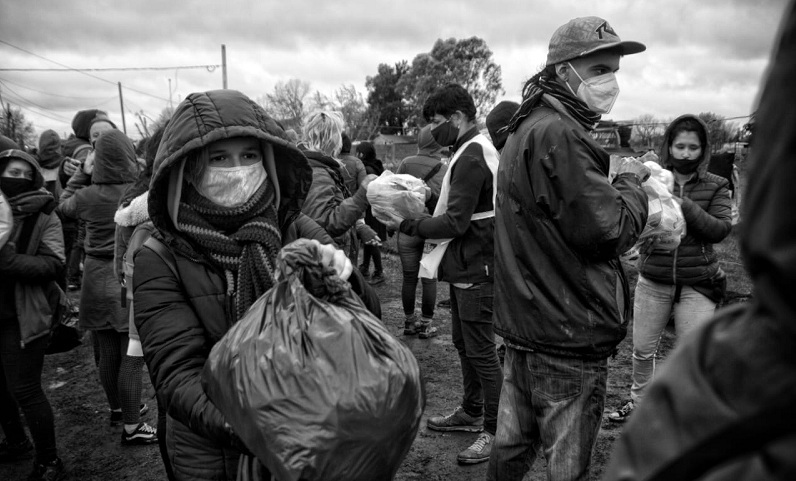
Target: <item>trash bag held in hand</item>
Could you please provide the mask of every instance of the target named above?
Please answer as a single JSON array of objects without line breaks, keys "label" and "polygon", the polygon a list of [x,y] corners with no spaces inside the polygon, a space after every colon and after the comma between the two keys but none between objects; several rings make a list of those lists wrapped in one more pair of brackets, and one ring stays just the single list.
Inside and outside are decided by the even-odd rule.
[{"label": "trash bag held in hand", "polygon": [[302,238],[284,247],[277,260],[275,285],[254,303],[246,314],[213,348],[205,367],[203,385],[208,395],[249,450],[281,481],[312,480],[385,480],[393,478],[416,436],[425,403],[425,397],[417,362],[409,349],[392,335],[365,307],[347,283],[339,278],[333,269],[321,265],[317,244]]},{"label": "trash bag held in hand", "polygon": [[655,236],[652,247],[656,250],[672,251],[678,247],[681,239],[685,234],[686,223],[680,206],[674,199],[668,185],[673,185],[673,177],[670,171],[663,169],[656,162],[648,161],[644,163],[651,170],[651,176],[641,185],[648,196],[648,216],[647,223],[639,238],[639,244],[650,237]]},{"label": "trash bag held in hand", "polygon": [[382,174],[368,185],[367,198],[371,206],[374,217],[382,223],[388,223],[391,219],[389,213],[396,214],[404,219],[415,219],[426,213],[426,204],[427,194],[431,190],[422,180],[408,174],[395,174],[386,169]]}]

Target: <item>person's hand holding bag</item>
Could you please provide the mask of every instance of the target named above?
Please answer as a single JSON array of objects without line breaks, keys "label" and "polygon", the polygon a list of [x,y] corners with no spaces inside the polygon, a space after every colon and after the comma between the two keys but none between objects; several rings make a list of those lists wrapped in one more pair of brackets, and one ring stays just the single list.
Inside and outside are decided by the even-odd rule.
[{"label": "person's hand holding bag", "polygon": [[322,244],[316,240],[312,240],[311,242],[317,245],[321,259],[322,265],[334,269],[337,275],[343,280],[348,280],[353,270],[353,265],[343,251],[330,244]]}]

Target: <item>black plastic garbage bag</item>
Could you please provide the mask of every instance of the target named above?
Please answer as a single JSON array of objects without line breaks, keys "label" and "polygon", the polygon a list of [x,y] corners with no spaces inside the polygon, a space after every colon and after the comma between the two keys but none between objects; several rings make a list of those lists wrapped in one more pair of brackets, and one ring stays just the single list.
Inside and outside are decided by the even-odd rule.
[{"label": "black plastic garbage bag", "polygon": [[299,240],[284,247],[277,260],[275,285],[251,306],[249,311],[213,348],[205,368],[203,381],[206,392],[250,451],[281,481],[314,480],[388,480],[393,478],[416,436],[425,402],[418,364],[410,350],[392,335],[363,305],[348,283],[340,279],[331,268],[322,267],[316,243]]}]

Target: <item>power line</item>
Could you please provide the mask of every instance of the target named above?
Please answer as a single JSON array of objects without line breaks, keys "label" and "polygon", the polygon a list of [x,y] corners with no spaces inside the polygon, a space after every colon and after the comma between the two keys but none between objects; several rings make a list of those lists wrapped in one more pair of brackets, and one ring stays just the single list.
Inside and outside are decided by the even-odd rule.
[{"label": "power line", "polygon": [[[113,85],[117,85],[117,83],[109,80],[66,65],[39,55],[0,39],[0,43],[1,43],[16,49],[44,60],[60,66],[68,70],[77,72],[82,74]],[[126,86],[122,87],[137,93],[168,102],[168,99],[161,97]]]},{"label": "power line", "polygon": [[111,71],[144,71],[148,70],[157,71],[169,70],[192,69],[205,69],[212,72],[221,65],[195,65],[193,66],[182,66],[160,67],[120,67],[98,68],[25,68],[0,68],[0,71],[19,72],[59,72],[68,71],[89,72],[94,71],[98,72]]},{"label": "power line", "polygon": [[71,99],[80,100],[97,100],[101,97],[84,97],[70,96],[62,95],[40,90],[29,87],[9,80],[4,78],[0,78],[0,82],[8,83],[24,89],[43,94],[55,97]]},{"label": "power line", "polygon": [[17,92],[9,87],[4,82],[0,82],[6,89],[17,97],[17,104],[21,101],[38,108],[43,111],[48,112],[57,117],[62,117],[60,118],[53,118],[44,114],[40,114],[53,120],[57,120],[67,122],[69,122],[69,120],[60,116],[53,111],[30,100],[21,95]]}]

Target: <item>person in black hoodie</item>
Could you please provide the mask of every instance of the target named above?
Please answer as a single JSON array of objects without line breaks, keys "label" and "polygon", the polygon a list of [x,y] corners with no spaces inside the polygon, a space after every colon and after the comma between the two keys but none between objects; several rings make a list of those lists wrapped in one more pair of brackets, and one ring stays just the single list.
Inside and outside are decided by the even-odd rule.
[{"label": "person in black hoodie", "polygon": [[[44,180],[36,160],[25,152],[11,149],[0,152],[0,189],[7,198],[13,212],[14,226],[9,240],[0,250],[0,422],[5,438],[0,443],[0,462],[12,462],[30,457],[35,445],[35,461],[29,480],[58,480],[64,473],[64,465],[57,455],[53,411],[41,385],[44,356],[48,343],[53,311],[60,297],[60,292],[55,284],[64,266],[63,238],[60,221],[54,211],[56,205],[51,193],[43,189]],[[28,440],[19,413],[21,408],[34,443]]]},{"label": "person in black hoodie", "polygon": [[[368,277],[369,265],[372,257],[374,267],[374,272],[370,280],[370,285],[376,285],[384,282],[383,269],[380,247],[380,243],[363,243],[363,261],[359,268],[365,277]],[[365,167],[366,174],[378,176],[382,174],[384,170],[382,161],[376,157],[376,152],[372,143],[368,142],[362,142],[356,148],[357,156],[362,162]],[[365,222],[376,234],[380,240],[386,239],[387,233],[386,226],[377,220],[374,216],[369,206],[365,213]]]}]

